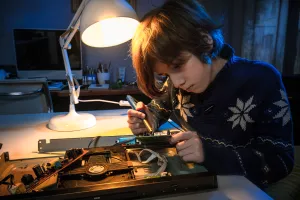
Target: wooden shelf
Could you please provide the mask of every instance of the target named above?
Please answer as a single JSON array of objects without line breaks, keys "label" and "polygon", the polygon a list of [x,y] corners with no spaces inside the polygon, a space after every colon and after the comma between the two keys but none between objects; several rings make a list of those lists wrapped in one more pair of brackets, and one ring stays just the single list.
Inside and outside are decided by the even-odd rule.
[{"label": "wooden shelf", "polygon": [[[119,89],[95,89],[89,90],[86,88],[80,90],[80,100],[86,100],[101,99],[105,100],[114,101],[126,100],[126,95],[132,95],[137,99],[147,104],[151,100],[146,96],[135,86],[126,86]],[[58,90],[50,91],[53,105],[54,112],[68,112],[69,108],[70,100],[68,87],[66,87],[62,90]],[[94,102],[84,103],[80,102],[82,103],[76,104],[76,111],[104,110],[113,109],[120,109],[120,106],[116,104],[112,104],[103,102]]]},{"label": "wooden shelf", "polygon": [[[138,94],[142,94],[142,92],[135,86],[125,86],[125,87],[118,89],[97,89],[93,90],[83,89],[80,90],[80,96],[91,96],[108,95],[127,95],[127,94],[131,95]],[[65,90],[51,91],[51,95],[53,96],[62,97],[67,97],[69,96],[69,92],[68,89],[63,89]]]}]

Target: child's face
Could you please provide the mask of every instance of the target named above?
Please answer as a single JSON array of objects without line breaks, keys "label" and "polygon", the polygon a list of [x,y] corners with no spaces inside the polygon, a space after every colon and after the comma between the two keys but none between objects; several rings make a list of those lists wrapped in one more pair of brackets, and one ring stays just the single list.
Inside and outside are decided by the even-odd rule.
[{"label": "child's face", "polygon": [[192,54],[189,53],[190,55],[186,63],[180,66],[176,65],[169,65],[159,62],[157,62],[154,68],[154,72],[158,74],[159,75],[165,75],[169,76],[169,77],[176,88],[180,88],[186,91],[194,93],[201,93],[206,90],[211,80],[211,69],[210,65],[202,63],[197,57]]}]

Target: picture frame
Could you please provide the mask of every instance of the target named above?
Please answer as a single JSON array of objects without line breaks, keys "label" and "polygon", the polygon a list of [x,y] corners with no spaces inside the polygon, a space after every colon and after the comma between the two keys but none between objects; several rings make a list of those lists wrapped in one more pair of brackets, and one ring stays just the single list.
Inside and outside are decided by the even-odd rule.
[{"label": "picture frame", "polygon": [[[83,0],[71,0],[71,9],[72,13],[76,13],[76,12],[80,5],[82,1]],[[137,0],[125,0],[131,5],[136,12],[137,4]]]}]

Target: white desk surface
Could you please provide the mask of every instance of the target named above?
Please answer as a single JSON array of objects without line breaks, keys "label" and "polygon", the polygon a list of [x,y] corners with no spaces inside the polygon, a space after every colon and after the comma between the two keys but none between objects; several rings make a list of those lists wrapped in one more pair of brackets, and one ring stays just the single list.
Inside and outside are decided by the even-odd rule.
[{"label": "white desk surface", "polygon": [[[118,110],[112,110],[90,111],[88,112],[95,115],[97,120],[96,126],[85,130],[70,132],[57,132],[47,128],[47,123],[51,117],[62,113],[9,115],[0,115],[0,141],[3,145],[0,154],[4,152],[8,151],[11,159],[19,159],[17,158],[44,156],[33,152],[38,152],[37,144],[38,140],[43,139],[71,138],[90,137],[97,136],[130,135],[131,131],[127,126],[127,109],[120,109]],[[168,197],[166,199],[179,200],[183,198],[192,199],[205,199],[216,200],[229,199],[234,200],[271,199],[268,195],[249,181],[244,176],[217,176],[218,180],[218,190],[207,192],[196,193],[184,195]],[[166,198],[155,198],[158,199],[164,199]]]}]

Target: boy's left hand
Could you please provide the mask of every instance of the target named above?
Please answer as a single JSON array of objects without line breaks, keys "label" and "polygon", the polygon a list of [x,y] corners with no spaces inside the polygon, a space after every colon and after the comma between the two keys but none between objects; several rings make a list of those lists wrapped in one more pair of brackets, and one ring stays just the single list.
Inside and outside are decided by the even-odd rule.
[{"label": "boy's left hand", "polygon": [[176,144],[176,146],[178,154],[184,161],[189,162],[202,163],[204,160],[204,155],[202,143],[197,133],[197,132],[188,131],[186,132],[181,132],[172,135],[171,144]]}]

